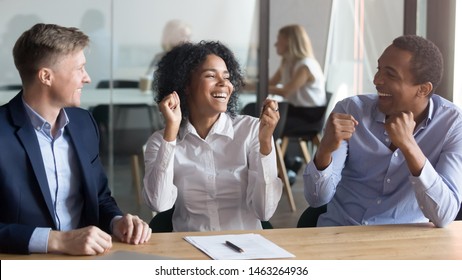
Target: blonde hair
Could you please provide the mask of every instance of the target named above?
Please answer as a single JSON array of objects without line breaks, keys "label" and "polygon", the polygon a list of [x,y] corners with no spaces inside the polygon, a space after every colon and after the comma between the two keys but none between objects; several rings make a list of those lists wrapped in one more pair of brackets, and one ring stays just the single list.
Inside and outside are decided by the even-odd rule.
[{"label": "blonde hair", "polygon": [[304,28],[300,25],[295,24],[293,25],[289,25],[282,27],[279,31],[279,35],[280,35],[287,39],[288,45],[288,49],[287,54],[284,55],[285,59],[293,60],[299,60],[308,57],[315,58],[310,38]]},{"label": "blonde hair", "polygon": [[74,27],[65,27],[54,24],[37,23],[19,37],[14,46],[13,51],[14,62],[24,84],[30,83],[39,69],[44,66],[50,67],[58,61],[61,56],[69,54],[73,52],[82,50],[88,46],[90,40],[88,36],[78,29]]},{"label": "blonde hair", "polygon": [[162,38],[162,47],[164,51],[170,51],[174,47],[182,43],[190,41],[191,33],[191,27],[186,23],[180,20],[171,20],[167,22],[164,28]]}]

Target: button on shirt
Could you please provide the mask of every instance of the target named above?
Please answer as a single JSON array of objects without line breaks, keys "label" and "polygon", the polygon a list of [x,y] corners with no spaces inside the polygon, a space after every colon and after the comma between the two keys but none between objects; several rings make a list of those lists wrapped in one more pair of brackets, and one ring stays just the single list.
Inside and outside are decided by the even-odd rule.
[{"label": "button on shirt", "polygon": [[389,147],[391,143],[384,126],[385,115],[377,109],[377,94],[357,96],[343,100],[336,105],[334,111],[353,115],[359,123],[351,139],[343,142],[340,148],[333,153],[332,163],[323,171],[318,171],[313,162],[308,163],[304,174],[305,196],[310,206],[317,207],[329,202],[327,213],[321,215],[318,221],[318,226],[390,224],[425,222],[431,221],[437,226],[444,226],[454,220],[461,204],[462,190],[462,124],[461,111],[453,104],[437,95],[430,97],[428,117],[419,124],[414,133],[415,140],[427,158],[420,176],[411,176],[404,157],[400,150],[391,151]]},{"label": "button on shirt", "polygon": [[153,134],[148,141],[145,156],[146,171],[143,194],[148,205],[155,211],[161,212],[170,209],[174,204],[173,226],[175,231],[205,231],[262,229],[260,221],[269,219],[276,209],[282,193],[282,184],[277,175],[276,159],[274,145],[270,154],[266,156],[260,154],[260,148],[258,139],[259,119],[248,116],[238,116],[233,119],[223,112],[204,140],[200,137],[193,126],[188,122],[181,127],[177,141],[167,142],[163,139],[163,130]]},{"label": "button on shirt", "polygon": [[[65,231],[78,228],[83,205],[82,204],[83,199],[79,190],[80,182],[78,174],[79,169],[76,165],[78,161],[74,159],[75,153],[71,146],[69,137],[65,132],[65,127],[69,121],[65,111],[61,110],[56,122],[57,130],[56,135],[52,136],[51,125],[24,102],[27,113],[35,130],[40,147],[50,192],[51,200],[53,204],[54,218],[57,230]],[[46,253],[47,249],[48,235],[51,228],[35,228],[28,246],[31,253]]]}]

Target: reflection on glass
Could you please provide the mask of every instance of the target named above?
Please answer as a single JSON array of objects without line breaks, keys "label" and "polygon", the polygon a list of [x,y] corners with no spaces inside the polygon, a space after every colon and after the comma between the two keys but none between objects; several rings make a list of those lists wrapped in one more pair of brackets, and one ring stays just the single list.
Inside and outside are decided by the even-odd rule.
[{"label": "reflection on glass", "polygon": [[377,59],[383,51],[392,41],[396,37],[402,34],[403,26],[404,0],[396,1],[379,0],[375,1],[355,0],[333,0],[325,70],[327,74],[327,90],[333,93],[345,84],[348,88],[348,95],[352,95],[375,91],[373,79],[377,65]]},{"label": "reflection on glass", "polygon": [[[255,25],[258,5],[257,1],[242,0],[228,1],[201,0],[199,6],[197,1],[181,0],[134,0],[130,1],[120,0],[83,0],[78,2],[55,0],[47,0],[47,5],[54,9],[42,9],[42,3],[34,0],[2,0],[0,4],[1,15],[0,24],[0,86],[21,83],[13,62],[11,53],[14,43],[21,33],[37,22],[55,23],[66,26],[75,26],[83,30],[91,39],[90,46],[86,51],[87,64],[86,68],[92,80],[90,85],[85,86],[82,98],[86,107],[98,105],[89,103],[93,99],[99,102],[108,103],[120,97],[117,93],[107,90],[95,89],[99,81],[113,79],[138,81],[146,72],[154,54],[162,51],[161,42],[162,29],[170,19],[180,19],[190,24],[193,31],[190,39],[194,41],[207,40],[219,40],[234,51],[245,70],[247,63],[256,63],[256,35],[258,26]],[[142,99],[150,96],[140,96],[136,93],[135,98]],[[252,65],[252,75],[256,75],[255,65]],[[202,16],[198,16],[198,8]],[[126,98],[130,98],[128,92]]]},{"label": "reflection on glass", "polygon": [[[84,12],[79,28],[90,37],[90,45],[86,52],[86,60],[87,58],[86,69],[92,78],[92,82],[89,87],[95,88],[100,81],[111,79],[111,34],[109,18],[110,19],[109,11],[90,8]],[[117,60],[117,52],[115,52],[113,58]],[[113,66],[117,66],[115,62]]]}]

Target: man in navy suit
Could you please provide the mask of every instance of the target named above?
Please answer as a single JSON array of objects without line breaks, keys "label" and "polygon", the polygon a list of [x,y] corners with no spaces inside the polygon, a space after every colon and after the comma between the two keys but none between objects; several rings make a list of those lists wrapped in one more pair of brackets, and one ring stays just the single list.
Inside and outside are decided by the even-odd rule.
[{"label": "man in navy suit", "polygon": [[51,24],[36,24],[20,36],[13,49],[14,60],[23,84],[23,90],[7,104],[0,106],[0,252],[25,254],[32,253],[60,253],[78,255],[93,255],[102,253],[110,249],[112,245],[111,234],[123,242],[133,244],[144,243],[150,239],[151,231],[148,225],[138,217],[122,213],[111,195],[99,156],[99,134],[96,123],[88,111],[79,108],[83,85],[92,82],[85,68],[84,48],[89,44],[89,37],[75,28],[69,28]]}]

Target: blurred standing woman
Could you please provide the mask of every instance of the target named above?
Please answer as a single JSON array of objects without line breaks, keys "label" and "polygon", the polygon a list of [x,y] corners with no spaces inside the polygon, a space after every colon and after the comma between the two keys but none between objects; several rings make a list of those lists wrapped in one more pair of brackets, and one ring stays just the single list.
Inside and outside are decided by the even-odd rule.
[{"label": "blurred standing woman", "polygon": [[275,151],[272,135],[279,119],[278,105],[276,101],[267,99],[264,103],[260,119],[236,114],[238,97],[235,93],[243,86],[243,79],[239,65],[231,51],[219,42],[201,42],[197,44],[187,43],[175,47],[163,57],[159,63],[154,82],[158,106],[165,120],[165,129],[155,132],[148,140],[145,155],[145,173],[143,195],[146,202],[151,209],[158,212],[166,211],[175,206],[173,217],[173,231],[205,231],[261,229],[261,221],[267,221],[273,214],[276,209],[282,193],[282,184],[277,175]]},{"label": "blurred standing woman", "polygon": [[288,101],[289,105],[287,120],[285,126],[285,132],[289,132],[294,128],[298,128],[307,123],[315,122],[321,119],[324,113],[326,104],[325,79],[323,72],[319,64],[314,55],[310,39],[307,33],[303,27],[299,25],[288,25],[279,30],[275,45],[277,53],[282,57],[281,63],[279,68],[271,78],[269,82],[269,92],[283,97]]}]

